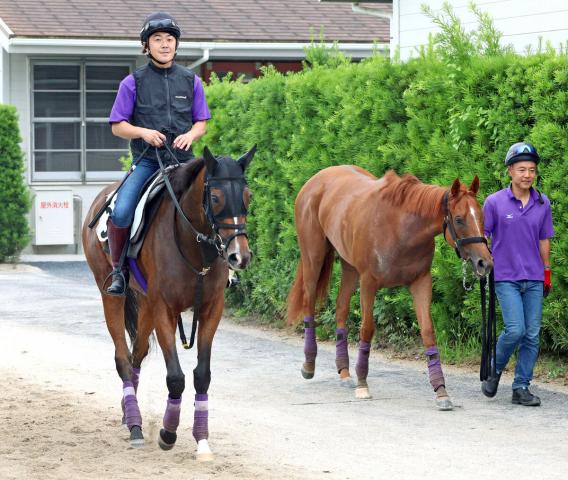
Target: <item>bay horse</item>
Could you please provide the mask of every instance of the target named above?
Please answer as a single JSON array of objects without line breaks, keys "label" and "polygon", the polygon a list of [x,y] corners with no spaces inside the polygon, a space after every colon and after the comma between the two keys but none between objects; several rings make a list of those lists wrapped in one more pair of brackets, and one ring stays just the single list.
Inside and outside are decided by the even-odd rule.
[{"label": "bay horse", "polygon": [[431,266],[435,248],[434,237],[441,233],[462,259],[470,261],[476,274],[482,277],[491,271],[493,263],[483,232],[483,217],[476,195],[480,187],[477,175],[468,189],[457,178],[449,189],[422,183],[413,175],[397,176],[392,170],[379,179],[362,168],[345,165],[326,168],[309,179],[298,193],[295,204],[295,218],[300,259],[295,280],[288,297],[288,324],[293,325],[304,315],[304,345],[305,361],[300,372],[307,379],[314,377],[317,349],[314,319],[317,307],[326,297],[335,255],[339,256],[342,270],[340,287],[336,302],[336,368],[343,382],[352,382],[350,377],[346,325],[351,297],[359,282],[362,315],[357,363],[355,369],[357,375],[356,398],[371,398],[367,381],[370,346],[375,329],[373,306],[377,289],[401,286],[409,286],[427,358],[430,382],[436,393],[436,405],[441,410],[450,410],[454,407],[446,390],[430,312],[432,285]]},{"label": "bay horse", "polygon": [[[109,256],[104,252],[95,230],[87,227],[117,184],[107,186],[95,199],[87,215],[82,233],[85,255],[101,294],[107,327],[114,342],[116,369],[123,383],[123,421],[130,430],[130,444],[135,447],[143,445],[142,418],[136,397],[141,365],[149,349],[149,337],[154,330],[167,367],[166,383],[169,394],[158,442],[161,448],[169,451],[176,442],[185,377],[180,365],[175,343],[177,316],[192,306],[200,311],[197,341],[197,365],[193,372],[195,393],[193,435],[197,443],[197,460],[210,460],[214,457],[208,443],[208,390],[211,378],[210,365],[212,342],[223,312],[225,287],[228,275],[228,265],[235,270],[245,269],[252,258],[244,225],[251,195],[244,174],[256,151],[256,146],[236,161],[228,157],[214,157],[206,146],[203,158],[195,159],[169,171],[170,187],[178,202],[176,207],[173,197],[164,193],[135,264],[131,263],[131,274],[126,296],[119,297],[107,295],[104,289],[105,280],[112,269]],[[127,344],[125,328],[131,337],[132,352]],[[201,291],[196,290],[201,281]]]}]

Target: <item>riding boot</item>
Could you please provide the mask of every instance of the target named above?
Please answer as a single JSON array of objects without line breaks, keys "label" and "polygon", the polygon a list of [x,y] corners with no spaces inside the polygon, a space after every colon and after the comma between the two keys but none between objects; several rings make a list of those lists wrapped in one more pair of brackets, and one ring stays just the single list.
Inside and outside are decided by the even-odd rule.
[{"label": "riding boot", "polygon": [[109,220],[108,225],[108,239],[111,258],[113,269],[112,274],[111,285],[107,288],[106,293],[115,296],[123,296],[125,293],[125,289],[128,278],[128,269],[123,265],[121,265],[122,255],[129,236],[130,227],[118,227],[113,224],[112,220]]}]

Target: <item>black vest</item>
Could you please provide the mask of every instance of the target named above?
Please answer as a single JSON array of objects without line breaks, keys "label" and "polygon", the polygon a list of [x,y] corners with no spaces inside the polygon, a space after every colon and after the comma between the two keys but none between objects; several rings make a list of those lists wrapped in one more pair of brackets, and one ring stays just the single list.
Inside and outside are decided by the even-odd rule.
[{"label": "black vest", "polygon": [[[133,74],[136,86],[136,102],[131,123],[136,126],[156,130],[166,134],[168,145],[179,135],[188,132],[192,126],[192,112],[194,81],[194,73],[190,70],[174,63],[169,69],[158,68],[151,62],[136,70]],[[141,154],[147,145],[142,138],[131,140],[130,145],[134,160]],[[192,150],[187,151],[171,148],[179,161],[186,161],[193,158]],[[145,158],[157,159],[154,147],[151,146],[144,155]],[[159,151],[162,160],[171,161],[169,153],[163,146]]]}]

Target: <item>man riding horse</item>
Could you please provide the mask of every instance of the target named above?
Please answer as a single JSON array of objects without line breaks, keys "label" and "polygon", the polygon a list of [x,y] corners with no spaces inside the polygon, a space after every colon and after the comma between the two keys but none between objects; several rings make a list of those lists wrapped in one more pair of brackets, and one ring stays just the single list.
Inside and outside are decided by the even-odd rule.
[{"label": "man riding horse", "polygon": [[206,121],[211,118],[200,78],[187,68],[174,63],[181,32],[176,20],[168,13],[158,12],[150,15],[145,19],[140,35],[143,51],[151,59],[148,63],[122,80],[109,119],[114,135],[130,140],[130,148],[136,164],[118,191],[115,205],[108,224],[108,239],[113,269],[111,284],[105,292],[110,295],[124,296],[128,272],[121,257],[126,245],[140,193],[147,180],[160,168],[157,157],[156,146],[160,151],[160,158],[172,161],[170,151],[175,152],[176,160],[184,162],[193,158],[192,143],[206,134]]}]

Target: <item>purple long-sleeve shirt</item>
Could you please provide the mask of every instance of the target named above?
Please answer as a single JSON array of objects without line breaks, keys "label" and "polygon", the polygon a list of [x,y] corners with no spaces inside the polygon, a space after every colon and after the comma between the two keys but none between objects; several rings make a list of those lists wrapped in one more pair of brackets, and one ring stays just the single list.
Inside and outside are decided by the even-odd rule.
[{"label": "purple long-sleeve shirt", "polygon": [[544,275],[543,264],[540,254],[539,241],[550,238],[554,235],[552,220],[551,206],[548,198],[542,193],[542,204],[539,198],[538,192],[531,188],[529,202],[524,206],[514,195],[511,188],[506,188],[487,197],[483,206],[485,235],[492,238],[491,246],[494,259],[494,272],[496,281],[511,281],[528,280],[543,281]]},{"label": "purple long-sleeve shirt", "polygon": [[[121,81],[118,92],[109,117],[109,123],[115,123],[123,121],[130,122],[133,115],[136,102],[136,86],[134,77],[131,73]],[[195,74],[194,85],[192,111],[192,122],[207,120],[211,118],[210,112],[206,100],[203,86],[199,77]]]}]

